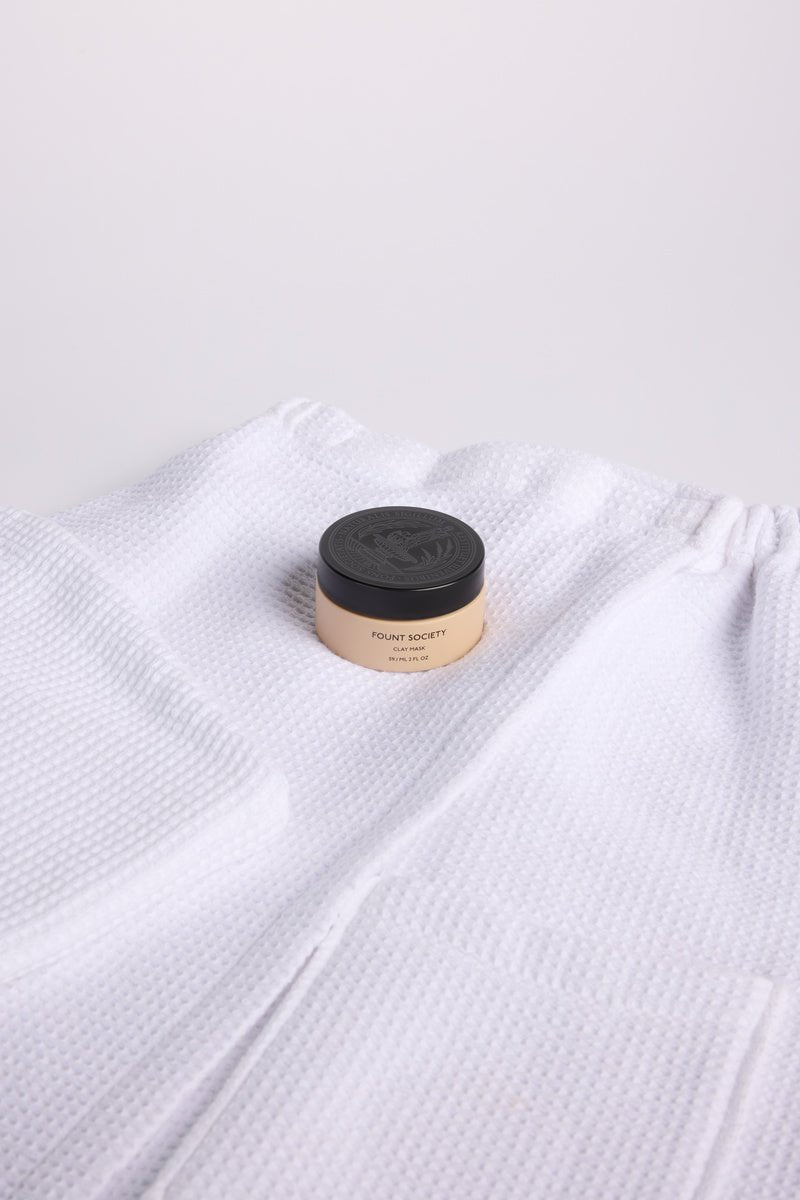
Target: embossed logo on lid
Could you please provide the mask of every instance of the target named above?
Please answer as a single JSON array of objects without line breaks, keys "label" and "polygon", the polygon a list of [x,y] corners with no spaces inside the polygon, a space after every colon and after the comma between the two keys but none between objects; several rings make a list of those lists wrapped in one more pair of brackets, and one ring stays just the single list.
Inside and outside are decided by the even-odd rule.
[{"label": "embossed logo on lid", "polygon": [[431,585],[459,577],[473,568],[483,557],[483,547],[474,531],[461,521],[438,512],[413,508],[386,508],[356,513],[337,523],[327,543],[329,564],[344,574],[386,586],[410,586]]},{"label": "embossed logo on lid", "polygon": [[483,582],[484,547],[481,538],[468,524],[453,516],[433,510],[398,506],[362,510],[342,517],[327,529],[320,539],[318,573],[321,588],[338,604],[368,615],[411,619],[444,613],[465,605],[478,594]]}]

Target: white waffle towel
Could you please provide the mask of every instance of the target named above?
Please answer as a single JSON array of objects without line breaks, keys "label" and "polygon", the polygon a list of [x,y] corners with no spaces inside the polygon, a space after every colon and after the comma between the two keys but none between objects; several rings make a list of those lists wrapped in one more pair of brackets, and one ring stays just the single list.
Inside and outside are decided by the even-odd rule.
[{"label": "white waffle towel", "polygon": [[[796,1200],[800,1187],[800,528],[797,509],[749,505],[574,452],[497,441],[450,452],[368,430],[343,411],[299,399],[180,455],[143,483],[46,519],[6,510],[0,522],[0,1194],[13,1200],[422,1200],[710,1200]],[[439,671],[405,675],[367,671],[329,653],[313,634],[314,562],[319,533],[336,517],[358,508],[399,503],[444,509],[472,523],[487,544],[487,622],[483,639],[467,657]]]}]

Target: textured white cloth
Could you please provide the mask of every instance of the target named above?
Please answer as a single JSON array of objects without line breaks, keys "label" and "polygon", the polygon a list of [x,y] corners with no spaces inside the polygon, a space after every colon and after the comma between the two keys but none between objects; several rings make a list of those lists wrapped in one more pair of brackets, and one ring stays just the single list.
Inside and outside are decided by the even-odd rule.
[{"label": "textured white cloth", "polygon": [[[180,456],[143,483],[47,520],[6,512],[0,525],[3,875],[0,884],[1,1194],[19,1200],[155,1196],[177,1200],[542,1197],[790,1199],[800,1193],[800,1066],[797,986],[800,969],[800,523],[796,509],[751,506],[568,451],[498,442],[446,453],[367,430],[342,411],[297,400]],[[428,674],[372,673],[331,655],[313,635],[314,560],[319,533],[336,517],[357,508],[398,502],[449,510],[474,525],[487,543],[487,624],[482,642],[463,660]]]}]

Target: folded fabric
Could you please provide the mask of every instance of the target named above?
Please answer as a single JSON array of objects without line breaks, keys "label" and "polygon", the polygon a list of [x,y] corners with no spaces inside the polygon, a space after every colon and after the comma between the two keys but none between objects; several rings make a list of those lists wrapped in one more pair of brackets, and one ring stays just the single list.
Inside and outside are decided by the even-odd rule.
[{"label": "folded fabric", "polygon": [[129,921],[137,903],[151,903],[164,875],[173,888],[213,869],[244,820],[249,845],[273,837],[286,821],[286,783],[188,682],[163,643],[132,612],[129,603],[112,588],[73,537],[52,522],[8,510],[0,515],[0,662],[4,671],[0,702],[0,760],[2,767],[0,906],[0,981],[40,964],[44,959],[73,952],[78,939],[96,937],[117,920]]},{"label": "folded fabric", "polygon": [[324,1197],[339,1200],[454,1195],[468,1200],[492,1195],[638,1198],[651,1194],[680,1198],[713,1194],[725,1166],[743,1098],[756,1086],[765,1043],[781,1013],[782,990],[765,980],[709,973],[678,963],[635,962],[554,930],[497,922],[463,896],[399,877],[379,886],[367,900],[329,964],[282,1029],[265,1032],[233,1083],[187,1138],[147,1198]]},{"label": "folded fabric", "polygon": [[[796,983],[800,649],[800,523],[796,509],[751,506],[576,453],[496,442],[448,452],[368,430],[340,410],[296,400],[176,458],[143,483],[46,520],[6,513],[7,596],[0,669],[15,725],[7,741],[13,773],[1,816],[15,838],[0,992],[0,1051],[8,1101],[0,1112],[2,1194],[24,1200],[138,1196],[404,1196],[792,1197],[800,1177]],[[487,545],[487,624],[482,642],[463,660],[431,673],[396,675],[367,671],[332,655],[313,635],[314,557],[320,531],[344,511],[397,502],[452,511],[477,528]]]}]

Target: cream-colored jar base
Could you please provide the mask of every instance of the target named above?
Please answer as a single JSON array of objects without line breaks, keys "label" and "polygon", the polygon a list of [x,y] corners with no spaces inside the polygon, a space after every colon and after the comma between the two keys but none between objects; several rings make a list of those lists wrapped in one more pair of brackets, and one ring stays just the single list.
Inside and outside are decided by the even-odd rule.
[{"label": "cream-colored jar base", "polygon": [[462,657],[480,640],[484,624],[485,586],[469,604],[443,616],[409,621],[385,620],[354,613],[335,604],[316,584],[316,630],[321,641],[336,654],[352,662],[375,670],[408,672],[425,670],[446,665]]}]

